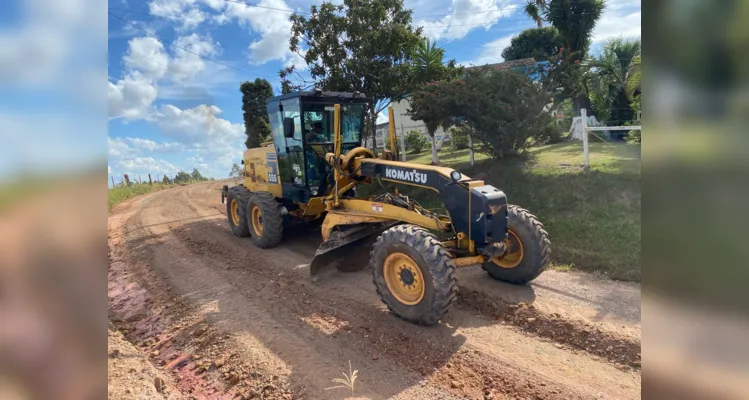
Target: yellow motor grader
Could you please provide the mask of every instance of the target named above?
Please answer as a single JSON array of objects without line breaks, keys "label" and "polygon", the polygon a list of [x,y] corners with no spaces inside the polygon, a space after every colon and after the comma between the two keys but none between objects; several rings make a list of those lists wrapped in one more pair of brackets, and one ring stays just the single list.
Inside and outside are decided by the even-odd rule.
[{"label": "yellow motor grader", "polygon": [[[508,203],[504,192],[479,180],[472,179],[451,168],[398,161],[392,108],[389,109],[389,142],[391,147],[377,157],[367,148],[361,146],[361,134],[364,121],[365,99],[361,93],[324,92],[316,90],[285,94],[268,100],[267,107],[273,141],[259,148],[245,150],[243,157],[244,184],[222,188],[222,202],[226,201],[228,223],[234,235],[250,238],[257,247],[267,249],[280,244],[286,230],[295,229],[299,223],[321,222],[322,242],[310,265],[312,279],[317,278],[322,270],[335,265],[340,270],[352,270],[351,259],[340,257],[342,250],[363,243],[365,238],[378,235],[371,249],[369,265],[377,291],[389,309],[404,320],[423,325],[436,324],[455,302],[457,286],[453,271],[457,268],[481,265],[494,279],[517,284],[524,284],[534,279],[548,266],[550,254],[548,234],[535,216],[520,207]],[[443,215],[425,209],[414,199],[398,192],[398,184],[428,189],[441,199],[447,214]],[[397,184],[396,189],[365,198],[357,195],[357,186],[383,181]]]}]

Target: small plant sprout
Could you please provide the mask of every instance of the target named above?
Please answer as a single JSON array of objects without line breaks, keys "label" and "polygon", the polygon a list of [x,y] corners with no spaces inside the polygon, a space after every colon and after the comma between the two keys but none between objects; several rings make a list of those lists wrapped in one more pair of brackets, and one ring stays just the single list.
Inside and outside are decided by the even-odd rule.
[{"label": "small plant sprout", "polygon": [[354,394],[355,382],[358,376],[358,370],[352,370],[351,363],[349,359],[349,372],[348,376],[345,372],[342,372],[344,378],[336,378],[331,380],[335,383],[341,384],[339,385],[327,388],[325,389],[327,390],[341,388],[347,388],[351,390],[352,395]]}]

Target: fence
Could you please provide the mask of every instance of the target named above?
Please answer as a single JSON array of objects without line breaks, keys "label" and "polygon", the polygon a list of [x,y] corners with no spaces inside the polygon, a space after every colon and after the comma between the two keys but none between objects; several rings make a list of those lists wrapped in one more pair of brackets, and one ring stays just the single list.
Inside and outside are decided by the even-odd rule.
[{"label": "fence", "polygon": [[[588,126],[587,110],[583,108],[581,112],[582,137],[584,154],[584,163],[583,168],[587,170],[589,167],[589,157],[588,134],[589,132],[598,131],[627,130],[627,131],[636,130],[641,131],[641,125],[633,126]],[[638,112],[638,121],[641,115]]]},{"label": "fence", "polygon": [[142,174],[130,176],[129,174],[126,174],[122,176],[118,176],[110,175],[109,178],[108,187],[112,188],[115,187],[138,183],[141,184],[145,183],[147,184],[158,183],[162,183],[162,179],[158,179],[158,175],[154,175],[157,179],[152,180],[152,174]]}]

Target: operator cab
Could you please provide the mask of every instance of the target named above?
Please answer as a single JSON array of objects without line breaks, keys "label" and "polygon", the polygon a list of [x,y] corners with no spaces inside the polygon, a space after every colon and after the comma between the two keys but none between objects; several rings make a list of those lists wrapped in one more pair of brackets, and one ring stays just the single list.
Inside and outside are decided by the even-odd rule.
[{"label": "operator cab", "polygon": [[280,179],[285,197],[301,203],[306,203],[310,198],[324,194],[329,186],[333,184],[333,176],[330,165],[325,161],[325,153],[334,152],[334,104],[340,104],[341,132],[342,141],[341,150],[344,155],[349,150],[360,146],[365,106],[365,96],[357,93],[324,92],[318,90],[294,92],[275,97],[268,101],[267,107],[273,139],[277,155]]}]

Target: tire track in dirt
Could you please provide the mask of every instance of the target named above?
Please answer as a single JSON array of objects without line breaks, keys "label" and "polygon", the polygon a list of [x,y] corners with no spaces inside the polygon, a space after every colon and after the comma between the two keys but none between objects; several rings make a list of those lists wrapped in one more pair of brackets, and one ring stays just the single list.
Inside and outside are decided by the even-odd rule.
[{"label": "tire track in dirt", "polygon": [[[421,377],[383,361],[373,362],[357,352],[346,351],[338,341],[329,341],[330,337],[301,319],[297,314],[289,313],[288,307],[279,307],[289,295],[285,289],[276,286],[278,279],[273,273],[262,277],[254,276],[238,285],[236,268],[231,264],[241,262],[239,254],[184,241],[170,230],[179,231],[175,223],[155,224],[148,219],[155,217],[175,221],[183,220],[179,207],[173,207],[183,195],[178,193],[170,199],[155,199],[151,204],[168,203],[168,207],[150,207],[150,216],[141,219],[141,226],[159,227],[160,232],[150,232],[151,238],[134,243],[129,252],[140,255],[165,275],[167,280],[184,294],[187,300],[204,310],[210,322],[244,342],[240,347],[246,350],[245,358],[250,358],[255,363],[265,364],[272,371],[293,383],[293,388],[300,398],[322,399],[327,398],[339,398],[337,393],[325,391],[325,388],[335,385],[329,379],[340,375],[341,371],[348,370],[347,361],[366,367],[356,385],[356,393],[370,398],[421,398],[448,399],[452,397],[432,387],[416,385]],[[201,222],[192,222],[193,235],[204,237]],[[138,226],[131,226],[132,230],[143,230]],[[158,246],[154,246],[150,241],[158,241]]]},{"label": "tire track in dirt", "polygon": [[510,323],[523,331],[590,354],[596,356],[601,357],[615,364],[624,365],[639,370],[641,366],[641,343],[609,332],[604,331],[597,327],[577,321],[566,320],[557,314],[549,315],[538,311],[534,306],[523,303],[511,304],[489,298],[483,293],[470,289],[462,288],[458,295],[458,307],[476,312],[481,315],[497,320],[501,320]]},{"label": "tire track in dirt", "polygon": [[[600,357],[617,365],[623,365],[638,370],[641,366],[641,342],[631,337],[618,334],[578,320],[566,319],[556,313],[549,314],[539,311],[534,305],[525,303],[511,304],[473,289],[461,287],[458,296],[457,307],[477,314],[493,320],[500,320],[513,325],[523,332],[547,339],[576,350],[584,351],[596,357]],[[192,187],[190,193],[193,198],[184,197],[185,201],[189,202],[189,207],[197,212],[192,203],[199,203],[204,209],[215,210],[218,215],[223,216],[224,210],[219,209],[213,204],[204,202],[205,198],[198,187]],[[308,255],[313,255],[318,241],[306,241],[313,246],[307,246]],[[216,243],[226,242],[222,230],[220,235],[210,235]],[[368,252],[360,252],[361,262],[365,267],[368,260]],[[319,229],[309,229],[308,235],[319,235]],[[370,282],[366,282],[366,286],[361,289],[369,289]],[[307,262],[304,258],[298,260],[302,263]],[[230,250],[234,254],[237,250]],[[211,233],[217,232],[211,229]]]},{"label": "tire track in dirt", "polygon": [[[159,230],[171,248],[134,242],[135,253],[146,254],[153,264],[182,264],[176,260],[156,260],[153,253],[160,253],[167,258],[189,259],[189,269],[201,268],[206,273],[218,275],[231,284],[231,289],[216,290],[212,295],[222,297],[224,291],[238,292],[257,308],[256,313],[284,314],[277,322],[286,325],[303,322],[293,330],[308,330],[308,341],[331,341],[330,351],[344,353],[338,359],[345,360],[348,355],[363,355],[357,359],[375,371],[381,371],[395,366],[399,374],[404,373],[397,365],[417,373],[403,387],[410,385],[425,390],[434,387],[472,398],[598,398],[598,391],[607,381],[579,383],[567,376],[556,376],[553,369],[568,369],[562,364],[540,369],[530,361],[526,362],[500,353],[510,349],[503,344],[487,350],[481,342],[507,338],[509,327],[493,328],[473,328],[477,320],[459,309],[482,315],[487,313],[460,305],[442,324],[432,328],[415,327],[399,320],[384,309],[374,291],[369,273],[337,274],[335,279],[321,285],[308,283],[306,264],[318,241],[319,229],[307,232],[315,238],[311,240],[303,234],[276,249],[265,251],[254,249],[248,240],[233,237],[225,225],[224,206],[219,203],[218,185],[215,189],[215,200],[211,195],[214,189],[200,186],[188,186],[162,198],[153,198],[141,213],[139,225],[131,228],[143,231]],[[524,346],[531,352],[566,353],[546,344],[529,341]],[[608,392],[615,398],[634,397],[627,388]],[[571,356],[572,368],[581,368],[580,356]],[[609,382],[622,378],[610,372]],[[633,382],[622,385],[639,385],[639,374]],[[594,363],[586,369],[599,367]],[[256,306],[263,300],[266,305]]]},{"label": "tire track in dirt", "polygon": [[[212,254],[237,254],[246,255],[246,257],[240,257],[240,261],[246,258],[257,258],[269,254],[275,257],[280,255],[274,252],[257,252],[242,239],[235,238],[230,235],[227,238],[227,233],[222,218],[215,221],[205,221],[203,225],[198,229],[194,229],[189,227],[176,229],[174,233],[178,234],[185,243],[195,243],[196,248],[202,248]],[[261,274],[266,268],[272,268],[270,273],[258,279],[253,277],[253,280],[258,280],[266,282],[275,280],[281,282],[285,285],[291,283],[306,282],[306,270],[294,270],[280,281],[276,275],[279,272],[273,264],[288,262],[281,257],[274,262],[269,260],[260,260],[260,267],[257,265],[246,265],[243,261],[229,269],[245,269],[244,273]],[[372,314],[372,306],[370,301],[369,304],[365,304],[363,308],[355,313],[347,313],[344,315],[335,314],[335,311],[321,307],[317,307],[324,310],[327,316],[334,315],[333,320],[345,320],[350,328],[357,326],[352,319],[352,315],[363,315]],[[291,296],[294,297],[315,298],[322,295],[326,304],[330,304],[332,299],[327,298],[325,291],[324,293],[315,292],[317,285],[310,287],[311,292],[306,292],[299,296]],[[372,293],[371,282],[371,278],[367,278],[366,287],[360,290],[357,290],[353,293],[361,297],[361,290],[366,291],[367,297],[375,300],[375,303],[379,305],[379,299]],[[366,328],[373,325],[368,319],[362,325],[361,337],[365,338],[372,335]],[[445,385],[455,390],[452,386],[461,386],[461,382],[451,382],[455,379],[445,379]],[[405,337],[419,336],[426,332],[421,328],[413,332],[409,332]],[[409,366],[423,375],[429,373],[429,369],[425,370],[417,365],[415,366]],[[469,388],[473,395],[480,395],[482,388],[480,384],[477,390],[475,387]],[[391,320],[384,322],[384,326],[395,323],[402,324],[396,319],[390,316]],[[388,355],[388,348],[397,348],[397,342],[392,346],[386,346],[381,351]],[[349,300],[355,299],[348,296],[349,293],[342,293],[338,290],[339,297],[349,298]],[[340,307],[343,308],[357,306],[358,303],[349,303]],[[427,359],[427,363],[431,365],[433,371],[435,363],[434,359]],[[448,373],[451,371],[438,369],[439,374]],[[305,308],[304,304],[298,304],[294,307],[301,309]],[[346,274],[338,276],[343,277],[350,277],[358,274]],[[434,339],[438,342],[441,338],[437,334]],[[343,286],[351,282],[351,279],[347,279]],[[284,269],[282,275],[287,275],[288,270]],[[336,285],[334,289],[341,289],[341,285]],[[401,362],[408,365],[408,360]],[[198,234],[191,234],[198,231],[201,232]],[[380,305],[378,310],[384,310]],[[295,260],[290,260],[292,264]],[[308,286],[304,283],[303,287]],[[249,281],[247,285],[252,284]],[[428,351],[434,351],[433,348]],[[517,369],[517,365],[513,366]]]}]

